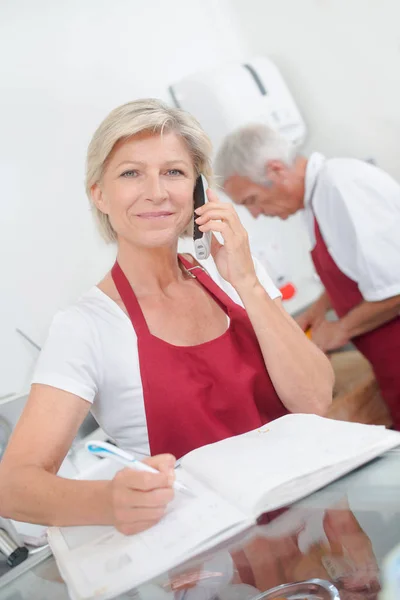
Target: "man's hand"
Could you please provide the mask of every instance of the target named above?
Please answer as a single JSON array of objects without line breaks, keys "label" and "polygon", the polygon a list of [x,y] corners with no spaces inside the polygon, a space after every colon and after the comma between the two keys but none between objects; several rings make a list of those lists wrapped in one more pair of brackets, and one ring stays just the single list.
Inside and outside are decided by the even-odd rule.
[{"label": "man's hand", "polygon": [[327,312],[330,308],[330,301],[325,291],[317,301],[312,304],[308,309],[301,314],[295,319],[297,323],[303,331],[305,331],[310,328],[316,328],[325,318]]},{"label": "man's hand", "polygon": [[[302,313],[294,319],[303,331],[307,331],[309,328],[313,326],[314,322],[314,315],[313,311],[311,306],[311,308]],[[323,316],[322,316],[321,320],[325,317]]]},{"label": "man's hand", "polygon": [[336,350],[346,345],[349,341],[349,337],[340,320],[331,322],[331,321],[324,320],[317,325],[318,326],[312,328],[311,333],[311,340],[324,352]]}]

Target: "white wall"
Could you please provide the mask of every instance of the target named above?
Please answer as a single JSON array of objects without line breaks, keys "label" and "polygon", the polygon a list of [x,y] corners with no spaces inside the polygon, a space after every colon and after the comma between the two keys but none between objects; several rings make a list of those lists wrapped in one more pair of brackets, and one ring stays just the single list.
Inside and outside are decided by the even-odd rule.
[{"label": "white wall", "polygon": [[243,48],[224,1],[206,0],[146,0],[70,0],[66,3],[47,0],[4,0],[0,6],[0,199],[2,222],[0,240],[1,279],[0,310],[0,396],[26,388],[37,352],[14,332],[17,326],[42,345],[52,315],[97,281],[111,263],[113,250],[103,244],[95,232],[83,186],[85,151],[91,135],[103,117],[115,106],[138,97],[154,96],[169,100],[167,89],[170,84],[194,70],[207,68],[242,56]]},{"label": "white wall", "polygon": [[400,1],[393,0],[230,0],[230,5],[235,11],[237,19],[252,54],[265,54],[275,61],[287,81],[308,125],[310,135],[305,149],[309,152],[318,149],[329,156],[344,155],[362,158],[374,157],[379,165],[400,180],[400,36],[399,32],[400,14]]},{"label": "white wall", "polygon": [[[71,0],[62,3],[49,0],[4,0],[0,5],[0,202],[2,222],[0,241],[2,291],[0,295],[0,395],[26,389],[37,352],[14,332],[17,326],[42,345],[52,315],[97,281],[113,260],[113,251],[97,237],[83,188],[85,151],[92,132],[111,108],[137,97],[156,96],[169,101],[167,86],[194,71],[209,69],[232,60],[242,61],[255,54],[266,54],[277,63],[308,123],[309,137],[305,151],[317,149],[329,155],[340,154],[375,158],[379,164],[400,178],[399,145],[400,116],[399,41],[397,28],[400,6],[396,0],[385,0],[366,3],[362,0],[208,0]],[[283,269],[302,280],[299,298],[310,282],[312,268],[307,253],[308,242],[298,214],[286,223],[264,219],[254,220],[242,210],[241,218],[250,231],[252,246],[255,251],[279,244]]]}]

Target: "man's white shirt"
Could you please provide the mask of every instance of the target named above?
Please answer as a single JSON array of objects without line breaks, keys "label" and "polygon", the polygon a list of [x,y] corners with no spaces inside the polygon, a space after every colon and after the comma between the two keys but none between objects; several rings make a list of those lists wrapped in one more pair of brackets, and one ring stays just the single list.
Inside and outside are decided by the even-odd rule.
[{"label": "man's white shirt", "polygon": [[319,153],[313,153],[307,163],[305,186],[305,218],[312,248],[315,246],[314,215],[319,225],[320,230],[330,254],[340,270],[357,283],[363,298],[367,301],[380,301],[400,294],[400,185],[391,177],[379,168],[357,159],[345,158],[327,159]]}]

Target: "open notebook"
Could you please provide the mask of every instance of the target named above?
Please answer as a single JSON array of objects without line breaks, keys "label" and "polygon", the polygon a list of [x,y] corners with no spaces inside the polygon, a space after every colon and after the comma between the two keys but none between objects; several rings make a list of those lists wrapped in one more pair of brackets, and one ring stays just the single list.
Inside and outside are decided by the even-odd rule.
[{"label": "open notebook", "polygon": [[[151,529],[133,536],[125,537],[112,527],[79,527],[49,528],[48,537],[61,573],[67,583],[71,597],[77,600],[89,598],[105,599],[112,598],[172,568],[181,562],[246,529],[263,513],[292,503],[394,447],[400,444],[400,433],[380,427],[335,421],[311,415],[296,414],[282,417],[256,430],[200,448],[183,457],[176,476],[196,493],[193,498],[178,493],[161,521]],[[110,479],[119,468],[107,460],[101,460],[90,479]]]}]

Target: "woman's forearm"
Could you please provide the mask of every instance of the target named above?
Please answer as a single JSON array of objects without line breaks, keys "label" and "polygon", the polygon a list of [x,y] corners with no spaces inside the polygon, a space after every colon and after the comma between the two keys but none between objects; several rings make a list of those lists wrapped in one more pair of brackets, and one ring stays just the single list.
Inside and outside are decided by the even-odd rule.
[{"label": "woman's forearm", "polygon": [[398,316],[400,312],[400,295],[382,301],[374,302],[369,302],[365,301],[359,304],[340,320],[340,324],[342,328],[346,333],[348,339],[355,337],[373,330]]},{"label": "woman's forearm", "polygon": [[66,479],[50,473],[41,468],[34,466],[24,466],[1,474],[0,503],[0,515],[7,518],[50,526],[89,525],[112,524],[110,489],[110,481],[82,481]]},{"label": "woman's forearm", "polygon": [[331,402],[334,376],[328,359],[305,335],[289,315],[273,300],[268,295],[260,283],[237,289],[254,329],[270,376],[276,391],[285,407],[292,412],[301,412],[325,414]]}]

